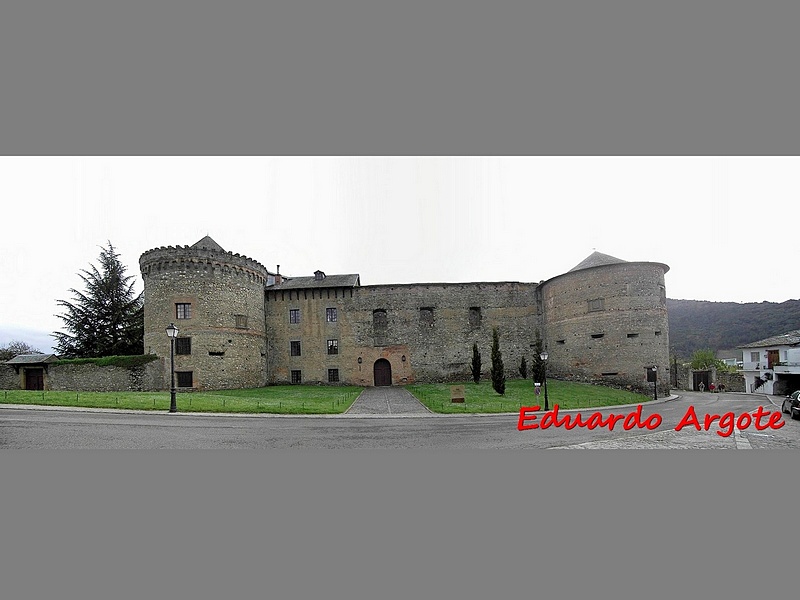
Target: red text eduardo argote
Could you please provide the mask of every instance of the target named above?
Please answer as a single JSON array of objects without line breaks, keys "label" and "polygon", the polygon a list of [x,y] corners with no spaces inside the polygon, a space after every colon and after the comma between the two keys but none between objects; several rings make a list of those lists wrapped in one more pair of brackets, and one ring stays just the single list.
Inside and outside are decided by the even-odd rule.
[{"label": "red text eduardo argote", "polygon": [[[607,427],[610,432],[619,424],[623,430],[640,429],[654,430],[662,424],[662,418],[657,412],[643,418],[641,405],[627,414],[610,414],[604,418],[601,412],[594,412],[585,419],[581,413],[559,415],[559,405],[554,405],[553,409],[545,412],[541,417],[535,413],[540,410],[541,406],[521,407],[519,413],[518,430],[545,429],[552,427],[563,427],[568,430],[578,427],[590,429]],[[744,412],[737,416],[734,412],[727,412],[722,415],[706,413],[702,419],[698,416],[693,406],[689,406],[686,412],[675,428],[676,432],[690,426],[698,430],[708,430],[717,423],[717,434],[723,437],[729,437],[735,429],[747,429],[752,423],[759,432],[766,429],[779,429],[785,425],[780,412],[766,410],[761,405],[754,412]]]}]

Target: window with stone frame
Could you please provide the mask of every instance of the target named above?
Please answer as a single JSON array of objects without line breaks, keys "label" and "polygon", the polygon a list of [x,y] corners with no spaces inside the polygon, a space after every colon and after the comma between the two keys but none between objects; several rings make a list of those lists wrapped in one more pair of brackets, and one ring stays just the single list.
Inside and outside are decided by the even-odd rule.
[{"label": "window with stone frame", "polygon": [[289,320],[290,324],[299,324],[300,322],[300,309],[290,309],[289,312]]},{"label": "window with stone frame", "polygon": [[191,337],[178,337],[175,341],[175,354],[180,355],[191,355]]},{"label": "window with stone frame", "polygon": [[191,310],[191,303],[175,303],[176,311],[176,319],[190,319],[192,311]]},{"label": "window with stone frame", "polygon": [[327,355],[338,355],[339,346],[338,345],[338,339],[328,339],[327,342]]},{"label": "window with stone frame", "polygon": [[184,388],[188,388],[193,387],[193,371],[175,371],[176,379],[176,383],[177,387]]},{"label": "window with stone frame", "polygon": [[588,312],[604,311],[604,298],[597,298],[588,300]]},{"label": "window with stone frame", "polygon": [[326,321],[330,323],[337,322],[337,310],[334,306],[334,308],[326,308]]},{"label": "window with stone frame", "polygon": [[301,374],[301,370],[291,370],[291,383],[294,384],[300,384],[302,381]]},{"label": "window with stone frame", "polygon": [[301,345],[300,341],[291,341],[290,344],[290,356],[301,356]]},{"label": "window with stone frame", "polygon": [[335,383],[339,382],[339,369],[333,368],[329,369],[328,370],[328,382],[331,383]]},{"label": "window with stone frame", "polygon": [[235,316],[235,327],[241,329],[247,329],[247,321],[248,319],[246,315],[238,314],[233,316]]}]

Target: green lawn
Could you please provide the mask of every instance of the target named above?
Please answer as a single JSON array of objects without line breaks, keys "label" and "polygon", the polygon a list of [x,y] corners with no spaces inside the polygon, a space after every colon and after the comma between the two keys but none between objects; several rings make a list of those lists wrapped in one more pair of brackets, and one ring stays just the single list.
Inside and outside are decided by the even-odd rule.
[{"label": "green lawn", "polygon": [[[272,386],[263,388],[181,393],[177,395],[177,411],[196,412],[263,413],[292,414],[339,414],[349,408],[363,388],[351,386],[312,386],[293,385],[289,386]],[[170,403],[170,392],[81,392],[8,390],[0,393],[0,402],[10,404],[32,404],[54,406],[67,406],[167,411]]]},{"label": "green lawn", "polygon": [[[465,403],[451,403],[450,387],[457,384],[431,384],[411,385],[406,388],[432,411],[442,413],[485,413],[518,412],[521,406],[544,406],[544,391],[539,397],[535,396],[533,384],[530,380],[517,380],[507,380],[504,397],[499,395],[492,389],[491,381],[461,383],[465,389]],[[549,407],[558,404],[560,409],[593,408],[648,402],[651,396],[596,385],[547,380]]]},{"label": "green lawn", "polygon": [[[178,412],[308,414],[340,414],[349,408],[363,388],[351,386],[322,386],[290,385],[263,388],[177,393]],[[506,384],[505,396],[495,394],[490,381],[464,383],[466,400],[464,404],[450,403],[450,384],[430,384],[412,385],[405,387],[432,411],[442,413],[484,413],[517,412],[521,406],[544,405],[544,395],[535,396],[531,381],[509,380]],[[0,392],[0,402],[8,404],[27,404],[168,411],[170,402],[169,392],[79,392],[10,390]],[[549,405],[558,404],[561,409],[578,408],[593,408],[647,402],[650,396],[594,385],[548,380]]]}]

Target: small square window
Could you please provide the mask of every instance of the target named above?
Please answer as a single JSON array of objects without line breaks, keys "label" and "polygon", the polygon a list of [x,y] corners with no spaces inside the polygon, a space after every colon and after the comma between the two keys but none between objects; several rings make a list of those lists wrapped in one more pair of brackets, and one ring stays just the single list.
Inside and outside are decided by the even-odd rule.
[{"label": "small square window", "polygon": [[473,327],[480,326],[482,318],[481,311],[481,307],[469,307],[469,325]]},{"label": "small square window", "polygon": [[300,384],[302,380],[301,375],[301,371],[299,370],[292,370],[291,373],[291,383],[294,384]]},{"label": "small square window", "polygon": [[175,339],[175,353],[178,355],[191,355],[191,337],[180,337]]},{"label": "small square window", "polygon": [[335,308],[327,308],[326,311],[326,321],[330,323],[338,321],[337,320],[337,309]]},{"label": "small square window", "polygon": [[298,309],[290,309],[289,312],[289,320],[290,324],[299,324],[300,322],[300,310]]},{"label": "small square window", "polygon": [[331,383],[335,383],[339,382],[339,370],[337,369],[328,369],[328,382]]},{"label": "small square window", "polygon": [[291,341],[290,344],[290,355],[293,356],[301,356],[301,345],[300,341]]},{"label": "small square window", "polygon": [[176,303],[176,319],[191,319],[191,303]]},{"label": "small square window", "polygon": [[328,339],[327,342],[327,351],[328,355],[338,355],[338,340],[334,339]]},{"label": "small square window", "polygon": [[421,324],[430,326],[434,326],[434,309],[430,307],[424,307],[419,309],[419,318]]},{"label": "small square window", "polygon": [[381,309],[377,309],[373,311],[373,326],[377,328],[385,328],[387,325],[387,314],[385,310]]},{"label": "small square window", "polygon": [[659,331],[655,331],[655,336],[659,336],[663,333],[660,330]]},{"label": "small square window", "polygon": [[193,385],[193,371],[176,371],[176,379],[177,387],[186,388],[191,388]]},{"label": "small square window", "polygon": [[596,299],[592,299],[588,301],[588,312],[603,311],[604,309],[604,298],[598,298]]},{"label": "small square window", "polygon": [[235,327],[238,328],[243,329],[247,329],[247,316],[245,315],[237,314],[239,315],[235,315]]}]

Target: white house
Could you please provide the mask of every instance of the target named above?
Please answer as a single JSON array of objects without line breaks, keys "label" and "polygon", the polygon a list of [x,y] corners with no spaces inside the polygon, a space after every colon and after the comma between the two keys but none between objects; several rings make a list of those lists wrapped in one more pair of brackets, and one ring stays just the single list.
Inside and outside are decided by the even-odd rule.
[{"label": "white house", "polygon": [[741,371],[745,378],[745,390],[750,393],[760,393],[774,395],[786,395],[800,388],[800,330],[795,330],[784,334],[740,346],[743,352],[743,367]]}]

